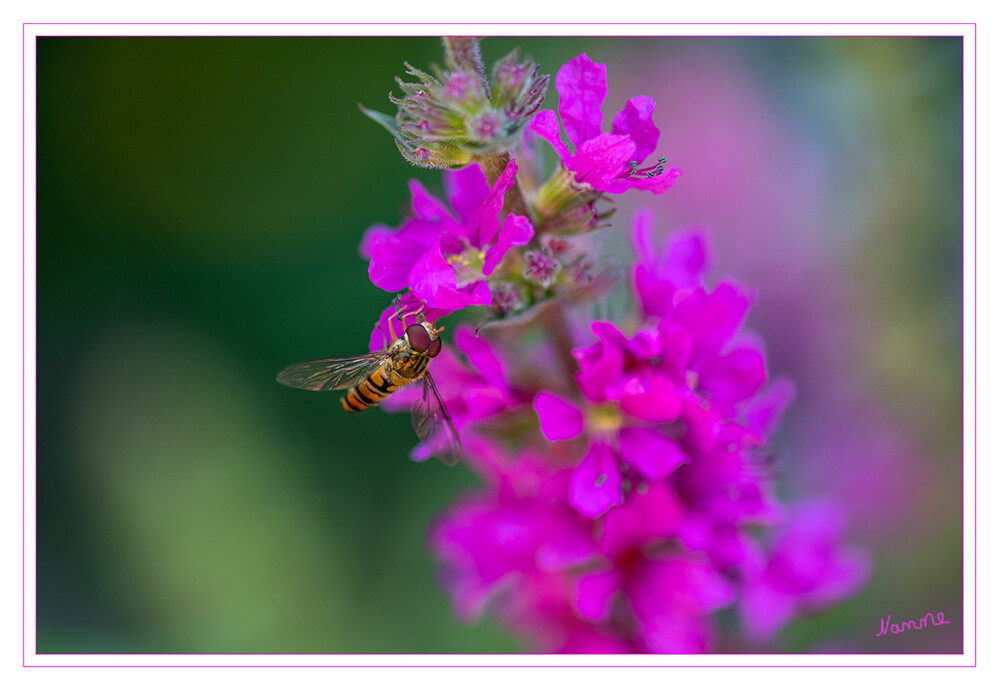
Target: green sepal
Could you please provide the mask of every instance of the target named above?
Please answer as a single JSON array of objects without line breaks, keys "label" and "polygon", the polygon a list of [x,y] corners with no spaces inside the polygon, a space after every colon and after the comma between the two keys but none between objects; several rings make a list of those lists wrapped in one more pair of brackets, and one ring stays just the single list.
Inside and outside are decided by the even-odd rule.
[{"label": "green sepal", "polygon": [[358,104],[361,111],[371,119],[382,126],[388,131],[397,139],[400,137],[398,125],[395,118],[386,114],[365,108],[362,104]]}]

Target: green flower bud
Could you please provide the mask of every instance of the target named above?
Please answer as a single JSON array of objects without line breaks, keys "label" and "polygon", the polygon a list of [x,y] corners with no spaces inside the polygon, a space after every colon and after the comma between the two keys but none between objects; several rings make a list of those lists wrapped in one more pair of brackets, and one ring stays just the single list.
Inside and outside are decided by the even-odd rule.
[{"label": "green flower bud", "polygon": [[486,78],[478,48],[478,38],[448,38],[444,40],[446,69],[435,67],[432,74],[417,69],[406,63],[407,73],[418,81],[407,82],[397,78],[403,96],[389,95],[398,110],[394,117],[361,108],[366,114],[391,132],[403,156],[414,165],[432,168],[459,168],[478,158],[501,155],[509,150],[543,100],[549,80],[548,75],[538,76],[538,66],[528,58],[520,63],[516,50],[497,62],[493,70],[493,89]]}]

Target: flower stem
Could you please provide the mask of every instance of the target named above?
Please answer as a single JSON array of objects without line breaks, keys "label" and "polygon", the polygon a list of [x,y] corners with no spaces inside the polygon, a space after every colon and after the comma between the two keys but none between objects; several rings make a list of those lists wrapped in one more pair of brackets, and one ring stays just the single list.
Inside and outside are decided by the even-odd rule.
[{"label": "flower stem", "polygon": [[540,321],[555,348],[555,352],[565,375],[563,380],[567,393],[575,389],[574,377],[578,369],[578,364],[572,353],[573,343],[564,311],[564,303],[556,298],[550,301],[550,306],[542,311]]}]

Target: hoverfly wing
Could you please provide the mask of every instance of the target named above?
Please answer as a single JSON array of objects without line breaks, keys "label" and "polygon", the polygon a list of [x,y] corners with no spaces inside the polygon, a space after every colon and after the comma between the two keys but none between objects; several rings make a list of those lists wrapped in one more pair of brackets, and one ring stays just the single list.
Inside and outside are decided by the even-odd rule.
[{"label": "hoverfly wing", "polygon": [[441,398],[430,372],[424,374],[424,385],[422,398],[414,404],[412,411],[413,427],[421,442],[426,443],[431,453],[445,464],[452,466],[458,463],[460,451],[460,438],[456,427]]},{"label": "hoverfly wing", "polygon": [[316,359],[292,364],[281,371],[277,376],[277,381],[289,387],[315,391],[327,391],[352,387],[362,382],[380,366],[388,356],[386,350],[353,357]]}]

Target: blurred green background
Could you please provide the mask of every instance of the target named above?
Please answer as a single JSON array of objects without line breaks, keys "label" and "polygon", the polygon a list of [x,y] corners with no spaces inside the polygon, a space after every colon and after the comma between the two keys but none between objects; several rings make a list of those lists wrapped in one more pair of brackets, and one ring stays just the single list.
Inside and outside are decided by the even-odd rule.
[{"label": "blurred green background", "polygon": [[[419,68],[442,59],[438,40],[427,38],[45,38],[38,39],[38,398],[38,652],[515,652],[522,647],[488,620],[469,628],[455,621],[424,542],[428,524],[476,479],[465,469],[408,460],[414,440],[407,415],[341,413],[337,397],[286,389],[273,380],[278,370],[294,360],[364,352],[372,324],[391,297],[371,285],[357,247],[364,229],[377,222],[397,225],[408,203],[408,178],[440,190],[439,173],[408,168],[383,130],[360,114],[358,104],[389,112],[387,97],[406,60]],[[490,38],[482,46],[488,64],[518,44],[551,74],[580,51],[609,66],[607,122],[630,95],[654,95],[666,153],[687,175],[666,198],[641,200],[660,211],[664,228],[697,220],[712,224],[718,271],[761,287],[755,326],[770,343],[772,369],[806,382],[788,426],[813,427],[825,392],[808,352],[782,344],[796,339],[766,314],[768,264],[740,260],[762,247],[787,264],[800,254],[820,263],[851,287],[836,316],[851,315],[849,332],[862,333],[853,377],[888,418],[897,445],[921,449],[916,470],[900,452],[901,494],[922,507],[920,527],[899,519],[880,532],[856,531],[855,542],[875,553],[875,576],[868,590],[839,610],[792,625],[776,643],[786,651],[913,651],[924,642],[874,640],[879,616],[922,616],[930,605],[960,622],[960,184],[961,43],[957,38],[786,39]],[[695,198],[699,147],[746,123],[741,109],[712,109],[712,128],[678,160],[685,104],[704,103],[704,81],[669,92],[666,65],[690,75],[718,63],[736,71],[713,88],[750,91],[765,104],[771,147],[727,150],[701,178],[704,201]],[[762,186],[798,213],[782,217],[789,234],[749,236],[746,246],[726,242],[726,228],[760,203],[716,177],[730,166],[725,156],[760,166]],[[796,178],[802,169],[819,171],[805,194],[766,182],[767,156]],[[807,451],[785,469],[787,498],[809,483]],[[928,643],[928,651],[959,651],[959,624]],[[884,486],[838,487],[843,501]],[[928,379],[933,395],[915,395],[907,385]],[[925,484],[934,487],[930,505],[921,504]],[[556,106],[554,78],[545,107]],[[851,146],[862,160],[843,161]],[[842,222],[802,222],[834,216]]]}]

